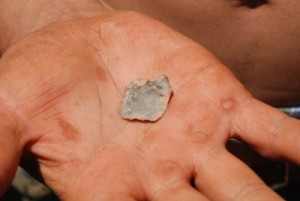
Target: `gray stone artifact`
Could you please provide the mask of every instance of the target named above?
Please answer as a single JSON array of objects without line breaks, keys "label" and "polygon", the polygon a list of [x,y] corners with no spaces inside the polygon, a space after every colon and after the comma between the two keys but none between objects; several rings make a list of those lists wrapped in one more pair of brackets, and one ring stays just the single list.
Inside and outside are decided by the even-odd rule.
[{"label": "gray stone artifact", "polygon": [[164,114],[167,107],[172,94],[172,90],[167,78],[164,74],[155,79],[139,80],[132,82],[126,87],[125,94],[122,107],[120,113],[122,118],[130,120],[153,121],[157,121]]}]

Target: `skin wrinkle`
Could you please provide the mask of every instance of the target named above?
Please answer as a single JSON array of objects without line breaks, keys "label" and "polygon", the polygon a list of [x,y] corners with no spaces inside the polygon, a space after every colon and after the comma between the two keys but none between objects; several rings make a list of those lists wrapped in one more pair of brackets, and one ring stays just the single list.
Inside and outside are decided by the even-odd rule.
[{"label": "skin wrinkle", "polygon": [[[222,147],[211,145],[209,146],[199,154],[200,153],[194,153],[193,156],[193,160],[194,160],[193,164],[195,164],[194,167],[196,174],[196,175],[201,175],[201,169],[205,170],[207,165],[208,164],[210,160],[215,160],[214,158],[218,156],[218,152],[221,152],[225,150],[225,145],[220,146]],[[203,185],[198,185],[201,187]],[[198,178],[197,176],[195,177]],[[204,185],[206,184],[202,184]]]},{"label": "skin wrinkle", "polygon": [[[80,175],[85,167],[87,166],[87,162],[85,166],[85,161],[80,160],[77,158],[69,157],[68,156],[66,161],[65,159],[67,158],[63,157],[63,156],[60,151],[61,149],[57,150],[57,148],[52,146],[52,150],[48,145],[48,150],[44,149],[50,141],[46,138],[50,137],[48,135],[44,135],[39,137],[40,138],[35,141],[37,142],[31,142],[31,146],[27,146],[30,151],[36,156],[34,157],[38,157],[39,163],[39,169],[43,172],[43,176],[48,178],[47,179],[47,185],[55,183],[59,180],[61,180],[61,178],[53,176],[53,171],[50,176],[48,173],[49,169],[60,168],[64,169],[69,167],[67,166],[71,166],[71,168],[76,171],[71,172],[77,174],[71,178],[73,179],[69,178],[63,182],[65,184],[60,186],[61,188],[71,187],[78,177],[76,175]],[[74,150],[74,146],[68,145],[64,143],[63,144],[63,148],[65,155],[66,153],[65,149],[66,150]],[[63,194],[63,190],[62,192],[55,192],[60,194],[61,197]],[[76,153],[77,155],[79,150],[80,149],[76,148]],[[44,145],[40,143],[42,140],[44,143]],[[53,163],[53,159],[55,159],[56,163]],[[60,153],[59,155],[55,154],[56,152]],[[40,141],[38,146],[37,141]],[[85,151],[82,152],[85,153]],[[74,153],[71,154],[74,155]],[[59,156],[61,157],[56,157]],[[56,188],[58,187],[57,185]]]},{"label": "skin wrinkle", "polygon": [[[104,141],[103,128],[101,125],[100,129],[100,133],[98,135],[97,143],[96,147],[97,153],[95,153],[96,156],[100,149],[100,146],[104,146]],[[100,106],[100,122],[102,126],[103,124],[103,111],[102,106],[103,108],[103,104],[100,93],[101,95],[100,87],[97,87],[97,98],[99,102]],[[105,74],[101,69],[101,68],[96,68],[97,73],[96,74],[98,77],[95,77],[95,81],[97,84],[97,86],[100,86],[100,80],[103,81],[102,77],[103,78],[104,76],[106,80],[106,76]],[[99,80],[99,75],[100,73],[101,74],[101,78]],[[101,71],[99,74],[99,72],[101,70]]]},{"label": "skin wrinkle", "polygon": [[[26,150],[33,154],[40,160],[39,163],[46,164],[47,164],[48,167],[50,164],[53,161],[59,161],[59,165],[60,164],[64,161],[66,156],[61,154],[60,150],[58,150],[56,146],[49,146],[52,145],[51,143],[55,142],[60,145],[64,145],[62,146],[66,149],[64,150],[70,150],[74,149],[74,145],[68,145],[61,139],[50,140],[49,138],[54,134],[49,132],[40,135],[32,139],[28,142],[26,146]],[[60,156],[55,154],[60,153]],[[54,166],[49,166],[51,167],[53,167]]]},{"label": "skin wrinkle", "polygon": [[269,144],[268,146],[264,148],[266,150],[262,152],[265,157],[267,157],[273,158],[274,157],[272,153],[271,155],[272,151],[274,154],[274,145],[279,141],[277,141],[279,137],[282,133],[280,130],[286,123],[289,120],[287,116],[285,116],[280,120],[278,120],[277,125],[274,126],[272,131],[270,132],[271,134],[268,142]]},{"label": "skin wrinkle", "polygon": [[[44,113],[50,109],[53,109],[54,105],[59,105],[61,97],[65,97],[68,92],[62,91],[60,92],[62,93],[57,93],[56,95],[52,96],[48,94],[52,89],[49,89],[49,90],[42,94],[43,95],[39,97],[35,99],[35,100],[39,102],[41,101],[40,98],[41,98],[45,95],[47,98],[43,99],[48,101],[40,103],[42,104],[38,110],[34,109],[35,110],[34,113],[30,112],[31,114],[28,116],[32,116],[34,117],[39,116],[39,115]],[[56,89],[55,91],[57,91]],[[50,97],[52,98],[49,98]]]},{"label": "skin wrinkle", "polygon": [[111,72],[111,70],[109,66],[107,66],[106,70],[107,68],[107,72],[114,85],[118,92],[121,97],[124,93],[123,94],[116,82]]},{"label": "skin wrinkle", "polygon": [[[133,32],[129,32],[128,34],[128,31],[124,32],[128,25],[128,20],[119,20],[116,22],[109,22],[108,25],[106,24],[102,26],[107,26],[111,27],[109,28],[116,27],[113,32],[118,32],[117,36],[118,35],[122,35],[121,36],[125,34],[128,35],[134,35],[134,37],[132,36],[130,36],[132,43],[136,43],[134,41],[138,40],[137,39],[135,35],[136,30],[133,30]],[[156,65],[153,65],[153,68],[148,68],[146,72],[142,74],[150,75],[155,74],[156,70],[154,69]],[[120,52],[115,49],[111,49],[111,46],[106,48],[110,48],[110,51],[115,53],[113,54],[118,56],[123,54]],[[108,69],[111,74],[113,71],[110,64],[109,63],[109,54],[107,57],[108,62],[107,63]],[[132,20],[136,21],[138,19],[132,17],[134,14],[131,12],[128,13],[130,14],[127,14],[130,19],[133,18]],[[122,63],[125,63],[129,61],[123,60]],[[140,46],[140,44],[136,44],[139,46]],[[123,94],[123,92],[119,93],[122,94]],[[116,82],[116,86],[118,86],[117,84]],[[101,33],[101,31],[98,32]],[[100,36],[102,37],[101,34]],[[128,65],[130,65],[129,63]],[[121,91],[120,89],[119,91]],[[147,20],[148,22],[148,19]],[[105,44],[105,41],[104,42]]]},{"label": "skin wrinkle", "polygon": [[255,181],[256,182],[248,183],[245,185],[240,187],[238,191],[233,195],[231,200],[241,200],[242,197],[242,200],[247,200],[253,196],[254,194],[258,194],[261,191],[266,191],[265,184],[263,182],[259,182]]},{"label": "skin wrinkle", "polygon": [[[108,74],[111,80],[112,80],[115,87],[119,93],[120,96],[123,96],[123,94],[116,82],[112,75],[109,62],[109,58],[108,51],[105,51],[105,48],[108,48],[108,45],[104,45],[106,44],[101,34],[101,30],[100,26],[96,26],[98,27],[98,30],[95,30],[99,37],[98,36],[98,41],[101,41],[102,46],[102,50],[99,50],[98,48],[98,54],[97,54],[101,61],[104,61],[102,62],[106,61],[105,63],[106,68],[103,69],[107,70],[105,72],[105,74]],[[104,60],[103,55],[105,55],[107,59],[105,60]]]},{"label": "skin wrinkle", "polygon": [[[98,28],[96,29],[92,29],[94,28],[90,29],[95,32],[98,36],[97,41],[102,41],[97,45],[102,47],[101,49],[97,48],[95,48],[95,50],[97,53],[97,55],[103,63],[105,63],[105,65],[103,65],[108,67],[106,68],[102,68],[102,72],[98,73],[100,72],[97,70],[97,75],[101,74],[100,80],[103,81],[102,77],[106,77],[108,75],[109,79],[113,81],[114,85],[118,92],[118,94],[120,97],[124,95],[123,94],[115,81],[115,80],[112,75],[111,71],[109,67],[109,55],[106,54],[105,48],[108,48],[108,45],[104,45],[107,43],[103,40],[102,32],[100,26],[95,26]],[[124,132],[126,125],[124,125],[120,134],[118,135],[122,136]],[[100,97],[100,88],[98,87],[98,96],[101,103],[102,103],[102,101]],[[101,141],[103,145],[105,142],[103,137]],[[106,60],[104,60],[103,55],[106,55]],[[99,79],[96,78],[96,82],[99,83]],[[102,118],[103,118],[102,110],[101,109],[101,114]],[[100,67],[96,67],[101,70],[101,66],[98,66]],[[103,119],[102,119],[101,120],[103,123]],[[103,133],[103,130],[100,132]],[[104,76],[102,76],[102,75],[106,75]],[[105,62],[103,61],[107,61]],[[106,79],[108,78],[104,78]],[[97,85],[99,86],[101,85]],[[99,45],[100,44],[102,45]]]},{"label": "skin wrinkle", "polygon": [[[135,169],[142,172],[141,168],[140,168],[144,158],[140,157],[140,153],[136,153],[135,150],[134,143],[133,139],[136,139],[138,143],[141,138],[142,140],[141,133],[142,135],[146,132],[142,132],[147,129],[144,124],[133,122],[130,127],[127,131],[131,131],[138,130],[133,135],[130,140],[126,141],[126,137],[121,139],[114,137],[117,135],[112,135],[112,143],[121,144],[125,149],[121,149],[117,146],[112,149],[104,154],[103,155],[99,153],[97,157],[89,152],[89,158],[85,158],[86,151],[94,148],[94,146],[99,146],[95,140],[99,140],[98,136],[94,135],[87,135],[89,129],[91,129],[89,122],[92,122],[92,124],[97,124],[100,122],[96,119],[100,116],[98,114],[89,118],[84,115],[82,117],[82,112],[78,112],[74,113],[70,110],[62,117],[71,117],[69,123],[79,128],[83,137],[89,142],[84,145],[80,144],[72,148],[73,143],[68,147],[72,147],[71,148],[70,152],[72,156],[77,155],[80,159],[84,159],[81,162],[85,164],[88,163],[89,165],[89,171],[80,178],[80,174],[71,174],[75,172],[70,171],[74,168],[73,162],[75,161],[71,161],[71,164],[67,164],[61,168],[52,164],[54,168],[53,170],[45,166],[49,165],[44,161],[40,164],[45,169],[45,174],[52,183],[52,186],[56,187],[53,183],[53,178],[58,178],[56,185],[67,185],[66,180],[68,180],[68,177],[79,177],[76,179],[79,184],[69,185],[69,191],[65,198],[66,199],[68,195],[82,196],[83,201],[86,194],[97,197],[101,192],[105,193],[106,189],[107,190],[112,193],[117,189],[113,188],[115,185],[126,189],[131,192],[135,191],[135,186],[129,184],[133,183],[140,187],[143,181],[147,181],[141,176],[148,176],[150,172],[144,171],[143,174],[139,172],[139,177],[141,180],[137,182],[131,182],[131,174],[136,175]],[[228,118],[230,118],[230,115],[224,114],[224,110],[222,110],[223,114],[219,114],[219,110],[215,108],[222,108],[220,104],[222,98],[228,99],[227,94],[232,94],[236,96],[238,100],[236,101],[241,101],[245,92],[239,88],[238,82],[232,79],[231,75],[227,73],[227,71],[222,71],[223,66],[219,66],[221,67],[214,70],[214,72],[205,74],[201,80],[205,83],[210,83],[203,86],[207,91],[213,91],[211,94],[205,94],[211,98],[215,98],[216,106],[210,104],[211,101],[205,98],[202,99],[201,95],[202,91],[200,90],[203,88],[197,88],[197,82],[195,82],[195,91],[199,90],[201,92],[196,94],[199,95],[194,97],[192,96],[183,96],[189,93],[182,94],[183,98],[187,100],[187,104],[193,99],[197,102],[204,103],[203,107],[205,110],[200,110],[195,117],[196,112],[197,111],[193,112],[193,107],[188,108],[189,111],[185,111],[185,107],[183,107],[180,101],[176,102],[180,96],[174,96],[174,106],[173,110],[180,108],[184,113],[186,119],[194,120],[201,119],[202,116],[208,116],[207,119],[208,125],[213,125],[212,127],[215,132],[211,135],[216,134],[216,140],[222,135],[224,136],[228,133],[222,133],[222,130],[226,132],[227,128]],[[95,133],[109,131],[108,134],[115,132],[119,134],[120,129],[113,126],[119,124],[125,125],[129,122],[122,121],[118,118],[110,114],[116,111],[116,107],[119,97],[114,96],[114,93],[117,94],[117,90],[113,86],[112,81],[109,80],[114,78],[107,76],[108,78],[106,83],[101,83],[102,88],[97,88],[98,92],[95,92],[96,86],[99,80],[94,70],[88,70],[78,71],[83,73],[78,73],[86,77],[85,84],[80,85],[81,87],[74,89],[74,94],[70,94],[69,98],[71,99],[76,98],[87,91],[92,93],[88,93],[90,102],[85,99],[86,107],[93,106],[97,105],[97,111],[91,107],[88,111],[91,113],[89,114],[101,112],[101,116],[106,116],[105,121],[101,123],[107,125],[102,125],[104,130],[98,128],[94,129]],[[159,150],[160,148],[164,152],[152,152],[155,160],[156,158],[158,163],[160,161],[157,159],[169,159],[171,156],[171,161],[172,159],[180,156],[176,156],[181,154],[184,160],[178,160],[180,166],[185,169],[185,165],[190,162],[188,156],[191,152],[194,156],[192,163],[197,160],[201,160],[201,154],[205,155],[205,151],[197,156],[196,157],[196,152],[202,152],[201,147],[192,142],[188,145],[196,145],[192,146],[182,145],[188,139],[182,140],[184,134],[174,129],[169,131],[169,136],[162,135],[163,139],[159,141],[153,140],[152,145],[153,149]],[[61,152],[60,153],[59,157],[66,154],[65,149],[68,145],[68,141],[59,142],[58,139],[58,143],[51,147],[49,151],[54,148],[60,148],[53,151]],[[68,57],[74,59],[80,58],[85,61],[86,61],[86,55],[81,56],[80,54],[72,54],[75,48],[73,47],[81,47],[79,46],[68,46],[69,42],[68,40],[66,44],[66,49],[70,48],[70,53]],[[94,58],[89,60],[85,63],[79,62],[79,66],[71,66],[79,69],[86,69],[84,68],[80,68],[80,66],[90,66],[100,68],[101,66],[97,66],[100,62],[94,62]],[[109,174],[110,178],[107,180],[101,177],[97,178],[93,177],[93,175],[99,176],[100,174],[99,166],[102,166],[106,172],[103,172],[102,175]],[[129,54],[120,56],[126,57],[125,60],[129,57],[129,59],[134,58],[136,51],[129,48],[125,48]],[[167,125],[166,127],[171,128],[174,121],[170,121],[165,115],[162,121],[162,126]],[[203,162],[202,167],[205,166],[207,173],[209,169],[208,163],[217,157],[212,157]],[[126,69],[130,73],[134,74],[135,70],[139,70],[139,67],[131,65]],[[114,76],[116,82],[122,83],[122,78],[115,72],[111,72]],[[60,103],[62,107],[68,107],[74,103],[69,100]],[[223,146],[225,151],[224,144],[218,141],[219,142],[211,145],[214,148]],[[187,129],[189,125],[184,124],[187,123],[179,119],[178,121],[181,126]],[[227,86],[227,81],[234,81],[238,87]],[[200,124],[199,128],[194,130],[206,131],[205,124]],[[122,41],[123,43],[124,39],[118,40],[115,38],[111,41],[107,41],[112,43],[116,39],[118,44],[118,42]],[[142,76],[147,76],[148,71],[146,70],[141,73]],[[104,188],[105,190],[101,189],[102,188],[96,185],[102,182]],[[205,57],[204,55],[203,60],[207,59],[208,60],[213,59],[210,57]],[[108,109],[103,110],[104,106],[102,104],[108,105]],[[215,79],[215,75],[223,79],[220,80]],[[225,84],[226,87],[222,88],[217,86]],[[114,63],[112,56],[108,55],[112,59],[108,61]],[[171,120],[172,114],[169,109],[169,116]],[[180,41],[180,37],[178,35],[176,39],[176,37],[173,38]],[[157,135],[164,133],[157,129],[158,130]],[[106,161],[110,161],[107,166],[106,164],[102,165]],[[57,135],[53,134],[54,140],[52,142],[57,138]],[[126,167],[128,159],[131,164]],[[124,152],[127,147],[129,151],[125,154]],[[37,121],[33,121],[33,124],[40,123]],[[200,54],[202,50],[195,50]],[[118,181],[118,177],[125,178]],[[87,52],[92,54],[96,52],[91,51]],[[133,45],[131,44],[124,44],[124,47],[128,47],[125,45]],[[173,83],[177,83],[175,77],[174,79]],[[228,164],[227,170],[230,170],[230,166]],[[36,132],[41,132],[41,130],[36,129]],[[45,61],[51,62],[51,58]],[[118,154],[119,158],[113,158]],[[127,132],[128,136],[133,133]],[[191,67],[193,64],[197,65],[197,63],[191,63]],[[226,183],[224,181],[224,188],[226,187]],[[218,70],[221,70],[221,73],[217,73]],[[219,153],[212,153],[214,156]],[[124,160],[121,163],[118,159]],[[58,162],[63,159],[58,158]],[[234,173],[239,174],[239,170]],[[152,124],[149,128],[153,129]],[[205,145],[210,148],[208,143]],[[193,86],[193,83],[187,86]],[[225,166],[226,162],[224,162],[224,168],[226,168]],[[221,168],[223,164],[219,163]],[[119,167],[119,170],[113,170]],[[241,179],[240,181],[235,183],[243,182]],[[48,154],[56,154],[54,153],[45,153]],[[105,37],[113,37],[113,35]],[[149,43],[150,47],[153,43]],[[167,47],[164,51],[168,51]],[[148,66],[144,68],[152,68]],[[210,82],[204,80],[212,80]],[[182,137],[182,138],[177,140],[175,139]],[[86,177],[90,175],[90,179]],[[147,33],[142,33],[146,36]],[[161,54],[165,53],[162,50]],[[135,53],[131,56],[130,53]],[[136,62],[133,59],[132,63]],[[53,69],[50,66],[49,70]],[[219,90],[214,91],[215,89],[221,89]],[[222,95],[219,96],[219,91]],[[70,41],[75,43],[77,41]],[[242,96],[241,100],[238,98]],[[51,139],[49,135],[49,142]],[[75,153],[72,151],[79,152],[74,154]],[[80,195],[77,193],[81,191]],[[98,58],[96,53],[95,57]],[[65,41],[62,41],[62,45]],[[99,103],[99,97],[101,103]],[[100,112],[99,110],[99,104],[100,106]],[[259,108],[253,108],[258,110]],[[210,114],[209,111],[213,111]],[[58,138],[62,138],[59,135]],[[91,175],[90,173],[96,173]],[[218,178],[222,179],[222,176]],[[163,182],[169,182],[167,180]],[[107,185],[108,182],[111,185]],[[224,196],[224,199],[228,198]],[[178,77],[179,82],[181,81]],[[160,180],[156,177],[155,179]],[[173,193],[176,194],[175,190]],[[189,173],[191,171],[186,171]],[[202,176],[198,174],[199,177]],[[213,180],[217,178],[216,176]],[[172,51],[172,48],[169,49]],[[141,38],[138,40],[142,40]],[[112,65],[111,63],[108,65]],[[94,81],[96,78],[96,82]],[[138,155],[139,157],[135,157]],[[68,157],[66,160],[68,161]],[[218,179],[216,183],[219,181]],[[152,184],[154,183],[148,182]],[[231,195],[227,195],[228,197]],[[61,181],[60,183],[59,178]],[[76,106],[75,109],[76,112]]]},{"label": "skin wrinkle", "polygon": [[[285,160],[289,160],[289,158],[287,157],[282,156],[282,152],[284,152],[284,150],[275,150],[276,146],[278,149],[278,147],[282,149],[278,144],[281,144],[283,140],[290,136],[285,137],[286,133],[287,132],[283,132],[284,128],[287,128],[292,127],[292,123],[288,120],[288,117],[283,117],[282,119],[278,120],[277,127],[276,125],[272,131],[271,130],[272,138],[272,139],[268,148],[262,152],[265,157],[269,157],[272,159],[278,160],[281,158],[283,158]],[[294,163],[299,165],[300,164],[299,160],[300,158],[299,154],[297,154],[298,158],[294,159],[293,161]],[[273,150],[273,153],[277,153],[276,155],[272,154],[272,152]],[[290,126],[288,126],[288,123],[290,123]],[[299,153],[299,152],[296,151],[295,153]],[[300,150],[298,146],[298,150]],[[278,140],[282,139],[281,140],[281,141]]]},{"label": "skin wrinkle", "polygon": [[185,89],[184,87],[188,85],[192,80],[196,80],[200,83],[201,83],[205,84],[204,83],[203,81],[198,79],[198,76],[205,72],[207,70],[214,66],[219,65],[212,63],[214,64],[207,65],[203,68],[202,68],[195,73],[188,77],[186,80],[182,81],[182,83],[176,88],[174,88],[174,93],[178,93],[182,90],[186,90]]},{"label": "skin wrinkle", "polygon": [[[113,82],[115,87],[118,91],[121,96],[123,94],[117,85],[110,71],[109,66],[109,61],[107,58],[106,64],[107,68],[103,68],[100,66],[96,68],[99,70],[95,70],[98,72],[95,74],[100,75],[102,75],[97,77],[100,78],[101,83],[107,79],[106,76],[108,74]],[[98,54],[97,54],[100,59],[100,61],[104,61],[103,58],[103,52],[108,52],[106,51],[102,51],[97,48],[89,41],[79,36],[76,36],[81,39],[90,46],[94,48],[94,50],[98,52]],[[100,36],[97,41],[101,40],[102,41],[101,44],[104,44],[106,43],[102,40],[101,34],[101,30],[100,29],[96,30],[90,29],[96,32]],[[98,88],[98,93],[100,99],[99,87]],[[99,72],[100,68],[102,72]],[[103,46],[102,46],[104,50],[104,45]],[[109,58],[109,56],[106,57]],[[97,83],[99,83],[98,80]],[[100,86],[99,84],[98,86]],[[99,47],[99,44],[98,45]]]}]

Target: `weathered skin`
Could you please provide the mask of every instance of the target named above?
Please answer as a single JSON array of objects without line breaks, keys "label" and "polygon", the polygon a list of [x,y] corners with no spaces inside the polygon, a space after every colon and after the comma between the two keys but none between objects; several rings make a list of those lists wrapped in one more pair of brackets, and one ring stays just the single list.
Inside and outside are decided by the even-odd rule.
[{"label": "weathered skin", "polygon": [[[95,1],[79,0],[70,0],[63,13],[59,12],[54,21],[41,23],[39,15],[45,12],[55,13],[62,10],[62,0],[24,0],[14,4],[18,9],[21,13],[8,9],[14,2],[7,0],[5,7],[0,0],[0,20],[8,22],[0,24],[8,29],[0,29],[0,36],[7,40],[0,41],[3,52],[0,62],[0,154],[0,194],[4,192],[12,178],[21,156],[27,163],[22,164],[32,173],[39,173],[45,183],[64,201],[98,200],[103,201],[139,201],[143,200],[162,201],[250,200],[282,200],[255,175],[252,170],[226,150],[225,143],[230,137],[239,138],[250,145],[265,157],[290,160],[300,165],[300,150],[299,121],[293,119],[253,98],[229,70],[208,51],[197,43],[152,18],[133,12],[103,12],[102,7],[96,8]],[[168,75],[174,94],[164,116],[157,123],[124,121],[119,114],[125,87],[134,79],[156,77],[162,74]],[[33,5],[38,5],[36,9],[32,11]],[[20,24],[24,30],[13,32],[20,29]],[[16,23],[9,23],[13,18]],[[39,20],[34,22],[29,18]]]},{"label": "weathered skin", "polygon": [[271,0],[267,1],[263,0],[250,1],[238,0],[191,0],[187,1],[177,0],[155,0],[151,1],[145,0],[107,0],[105,1],[115,9],[122,9],[135,10],[156,18],[176,29],[198,42],[207,48],[213,53],[225,64],[230,68],[243,84],[258,98],[275,106],[291,106],[300,104],[300,55],[300,1],[296,0]]}]

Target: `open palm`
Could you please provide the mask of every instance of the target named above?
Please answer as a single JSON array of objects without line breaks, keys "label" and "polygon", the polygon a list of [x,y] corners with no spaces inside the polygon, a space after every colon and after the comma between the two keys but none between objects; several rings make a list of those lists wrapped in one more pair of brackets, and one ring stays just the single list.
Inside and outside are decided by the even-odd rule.
[{"label": "open palm", "polygon": [[[135,13],[119,12],[97,17],[52,25],[24,37],[15,43],[3,56],[0,63],[0,94],[3,110],[11,119],[13,130],[19,131],[5,137],[11,144],[6,163],[0,165],[6,172],[13,171],[18,162],[13,156],[20,156],[21,152],[26,167],[39,171],[41,178],[64,200],[173,200],[280,200],[249,168],[226,151],[225,144],[230,137],[237,137],[247,142],[267,157],[290,159],[299,164],[300,127],[298,121],[291,119],[254,99],[224,66],[202,47],[167,27],[154,20]],[[126,85],[139,78],[144,79],[159,77],[162,73],[168,77],[173,90],[173,95],[165,114],[158,122],[127,121],[121,118],[119,113]]]}]

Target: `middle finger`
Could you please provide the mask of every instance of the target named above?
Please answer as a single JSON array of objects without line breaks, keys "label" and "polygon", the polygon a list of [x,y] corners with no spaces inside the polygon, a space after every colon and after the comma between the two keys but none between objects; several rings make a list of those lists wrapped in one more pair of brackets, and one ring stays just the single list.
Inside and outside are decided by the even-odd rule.
[{"label": "middle finger", "polygon": [[158,191],[153,195],[151,195],[149,200],[154,201],[208,201],[208,199],[195,189],[188,183],[181,181],[181,182],[170,184],[172,185],[167,186],[162,189]]}]

